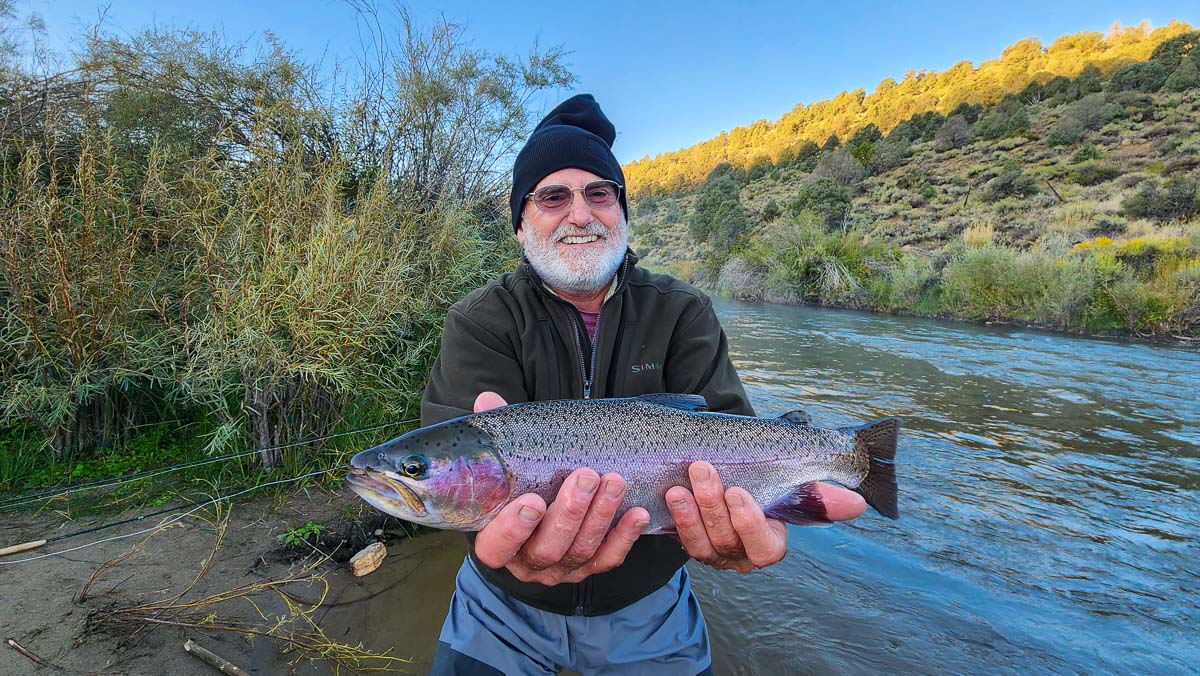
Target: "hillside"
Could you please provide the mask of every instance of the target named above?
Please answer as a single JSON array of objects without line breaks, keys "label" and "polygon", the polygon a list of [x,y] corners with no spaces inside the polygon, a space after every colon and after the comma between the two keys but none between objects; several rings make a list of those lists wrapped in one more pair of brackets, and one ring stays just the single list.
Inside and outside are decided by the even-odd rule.
[{"label": "hillside", "polygon": [[842,92],[832,99],[799,105],[776,121],[759,120],[747,126],[738,127],[690,147],[631,162],[623,168],[632,193],[661,192],[697,185],[721,162],[745,169],[755,164],[793,160],[806,142],[824,143],[832,134],[842,139],[871,124],[886,134],[910,116],[932,112],[947,115],[960,104],[989,105],[999,102],[1006,95],[1018,93],[1031,85],[1044,85],[1060,78],[1075,78],[1088,69],[1105,76],[1130,63],[1146,61],[1162,43],[1193,30],[1187,23],[1174,21],[1152,31],[1147,22],[1133,28],[1114,24],[1107,33],[1083,32],[1060,37],[1044,48],[1036,38],[1024,39],[1006,48],[999,58],[985,61],[976,67],[969,61],[962,61],[943,72],[931,70],[911,71],[898,83],[890,77],[880,82],[871,94],[862,89]]},{"label": "hillside", "polygon": [[780,162],[760,161],[746,168],[721,163],[699,186],[643,195],[635,204],[634,245],[647,262],[716,291],[740,297],[1028,324],[1079,332],[1196,337],[1200,319],[1200,55],[1200,31],[1162,41],[1149,58],[1105,73],[1091,67],[1077,76],[1031,85],[991,106],[959,105],[949,113],[917,114],[885,133],[872,125],[819,146],[811,141]]}]

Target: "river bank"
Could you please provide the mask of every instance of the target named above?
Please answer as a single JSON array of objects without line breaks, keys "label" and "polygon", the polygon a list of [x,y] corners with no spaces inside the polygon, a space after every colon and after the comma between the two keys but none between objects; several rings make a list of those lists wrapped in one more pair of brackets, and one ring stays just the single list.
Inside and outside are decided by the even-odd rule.
[{"label": "river bank", "polygon": [[[384,667],[407,673],[427,672],[441,626],[429,618],[443,616],[464,551],[461,535],[443,532],[411,534],[390,524],[378,536],[390,550],[381,567],[366,577],[354,578],[344,560],[350,554],[327,545],[354,542],[350,524],[377,525],[375,512],[348,493],[311,487],[278,502],[266,498],[235,504],[221,512],[201,512],[147,535],[134,536],[57,556],[13,565],[8,562],[147,528],[155,523],[139,522],[0,559],[0,613],[5,641],[11,639],[47,664],[40,664],[8,646],[0,647],[0,674],[57,673],[61,670],[108,674],[201,673],[206,667],[182,649],[188,638],[252,673],[330,674],[339,662],[343,668]],[[10,515],[0,527],[0,539],[5,545],[76,530],[90,524],[62,522],[55,513]],[[318,546],[333,557],[318,555],[309,545],[290,546],[278,538],[308,523],[328,525]]]}]

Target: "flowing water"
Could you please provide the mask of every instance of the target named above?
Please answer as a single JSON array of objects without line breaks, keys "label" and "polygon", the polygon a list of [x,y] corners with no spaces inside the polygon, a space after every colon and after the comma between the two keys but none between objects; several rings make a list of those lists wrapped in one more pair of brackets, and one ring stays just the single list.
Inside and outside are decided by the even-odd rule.
[{"label": "flowing water", "polygon": [[906,421],[897,458],[902,519],[894,523],[874,514],[831,528],[791,528],[787,559],[749,577],[690,565],[713,638],[716,673],[1017,672],[1081,672],[1195,673],[1200,663],[1200,413],[1200,349],[1078,338],[1022,330],[824,310],[718,301],[718,309],[746,388],[760,417],[805,408],[821,426],[839,426],[895,414]]},{"label": "flowing water", "polygon": [[[901,520],[892,522],[873,513],[834,528],[790,528],[789,555],[774,567],[746,576],[688,564],[708,620],[717,674],[849,673],[1196,673],[1200,660],[1200,384],[1200,349],[1071,337],[1023,330],[815,309],[718,301],[717,308],[730,340],[731,352],[759,416],[803,408],[822,426],[848,425],[894,414],[905,419],[898,456]],[[378,608],[348,607],[337,631],[415,659],[415,672],[427,671],[463,547],[460,535],[448,532],[415,560],[425,576],[420,583],[378,594]]]}]

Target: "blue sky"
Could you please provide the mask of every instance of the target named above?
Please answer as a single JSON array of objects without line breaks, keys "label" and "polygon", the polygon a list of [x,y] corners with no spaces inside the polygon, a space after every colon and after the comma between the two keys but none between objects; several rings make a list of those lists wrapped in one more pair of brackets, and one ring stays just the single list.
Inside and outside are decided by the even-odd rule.
[{"label": "blue sky", "polygon": [[[1104,32],[1115,20],[1130,26],[1148,18],[1155,27],[1175,18],[1200,27],[1200,4],[1197,0],[1089,1],[923,2],[656,2],[468,2],[415,0],[407,5],[425,26],[440,15],[463,24],[474,47],[508,55],[525,54],[534,43],[563,46],[570,53],[567,60],[578,79],[573,91],[593,93],[619,129],[614,151],[622,162],[684,147],[759,119],[775,120],[799,102],[809,103],[830,97],[842,90],[862,87],[870,91],[885,77],[902,78],[909,69],[943,70],[959,60],[979,61],[997,57],[1006,45],[1033,35],[1048,44],[1059,35],[1087,30]],[[148,0],[111,0],[107,22],[115,31],[132,33],[153,23],[219,30],[231,39],[254,38],[268,29],[309,60],[349,60],[357,43],[354,13],[344,2],[329,0],[209,0],[205,2],[155,2]],[[44,19],[53,42],[62,48],[96,17],[100,3],[84,0],[16,0],[21,14],[36,13]],[[542,103],[547,107],[572,92],[563,92]]]}]

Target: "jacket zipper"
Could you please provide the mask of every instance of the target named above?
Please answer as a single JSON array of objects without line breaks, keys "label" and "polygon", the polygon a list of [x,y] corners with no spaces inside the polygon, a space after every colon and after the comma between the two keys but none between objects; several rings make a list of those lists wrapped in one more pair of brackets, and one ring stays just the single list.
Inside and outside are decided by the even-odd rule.
[{"label": "jacket zipper", "polygon": [[[585,368],[581,336],[581,328],[583,324],[582,316],[578,308],[571,305],[573,311],[573,330],[583,388],[583,399],[590,399],[596,368],[596,361],[598,354],[598,345],[601,334],[603,311],[609,299],[604,299],[598,313],[595,333],[595,337],[592,341],[591,359]],[[619,273],[618,292],[620,283],[624,281],[628,266],[628,260],[626,258]]]}]

